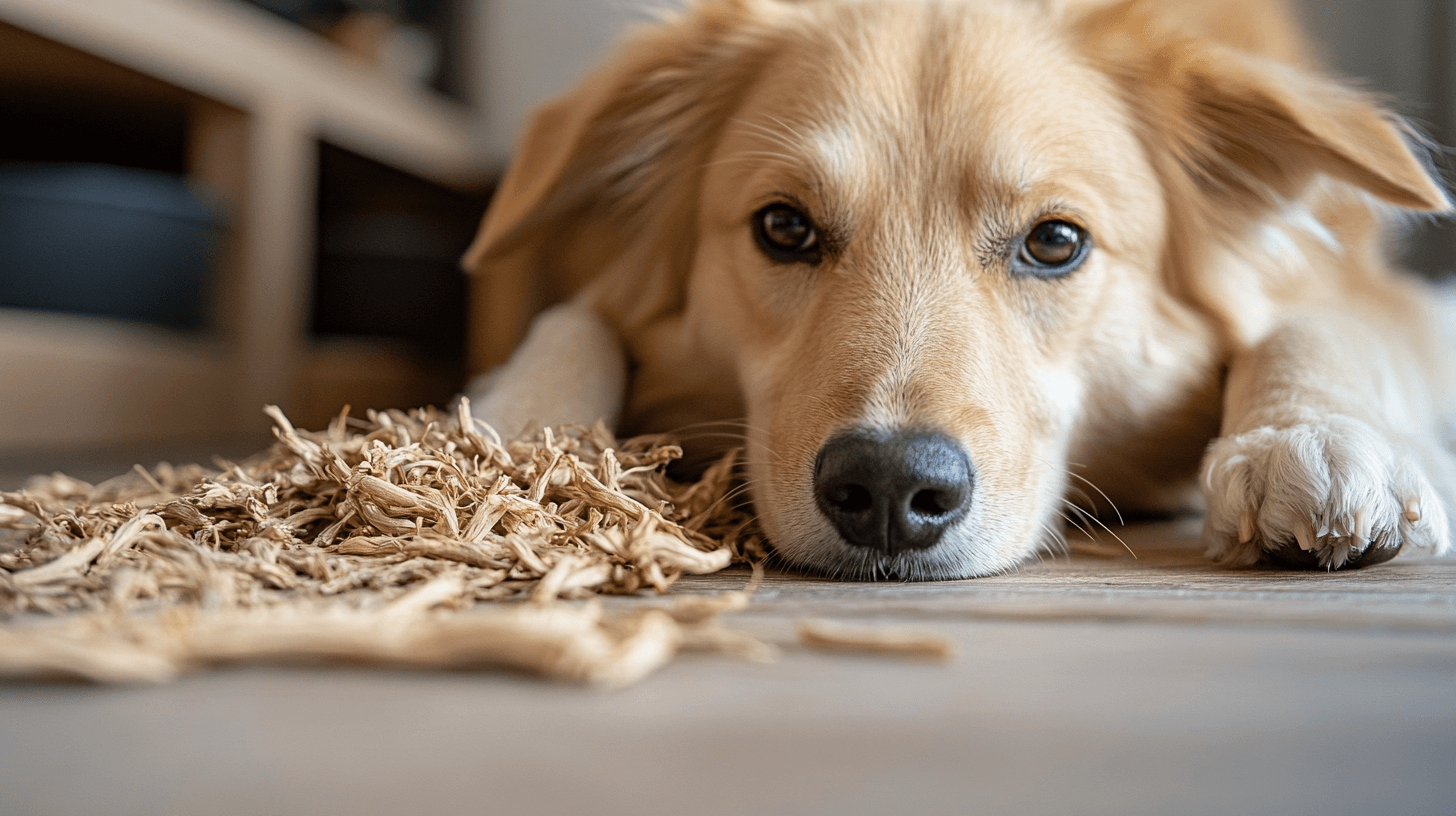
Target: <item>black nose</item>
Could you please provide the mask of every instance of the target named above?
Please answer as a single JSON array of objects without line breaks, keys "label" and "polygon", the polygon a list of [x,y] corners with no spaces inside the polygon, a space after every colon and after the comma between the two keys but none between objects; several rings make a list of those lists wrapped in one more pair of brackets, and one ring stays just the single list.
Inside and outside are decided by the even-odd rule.
[{"label": "black nose", "polygon": [[820,451],[815,465],[815,493],[818,506],[849,545],[891,552],[926,549],[935,545],[946,530],[963,518],[970,505],[974,477],[969,459],[957,442],[941,433],[921,431],[882,432],[852,431],[833,436]]}]

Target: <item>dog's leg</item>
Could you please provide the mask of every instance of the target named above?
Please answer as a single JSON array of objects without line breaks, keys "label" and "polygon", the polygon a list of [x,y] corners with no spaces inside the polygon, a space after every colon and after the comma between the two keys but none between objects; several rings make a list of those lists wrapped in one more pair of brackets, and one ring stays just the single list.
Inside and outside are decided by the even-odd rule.
[{"label": "dog's leg", "polygon": [[1222,437],[1209,446],[1202,472],[1209,505],[1203,534],[1211,557],[1226,563],[1249,564],[1264,558],[1283,566],[1335,569],[1388,561],[1405,544],[1445,553],[1451,546],[1447,504],[1456,485],[1456,466],[1440,441],[1435,401],[1429,392],[1430,373],[1422,370],[1400,326],[1381,330],[1347,315],[1305,314],[1291,318],[1256,347],[1232,360],[1226,388]]},{"label": "dog's leg", "polygon": [[525,340],[506,364],[473,380],[466,389],[475,416],[491,425],[506,440],[538,428],[573,423],[588,426],[600,419],[613,428],[621,412],[627,374],[625,357],[615,331],[588,306],[570,302],[550,308],[535,319]]}]

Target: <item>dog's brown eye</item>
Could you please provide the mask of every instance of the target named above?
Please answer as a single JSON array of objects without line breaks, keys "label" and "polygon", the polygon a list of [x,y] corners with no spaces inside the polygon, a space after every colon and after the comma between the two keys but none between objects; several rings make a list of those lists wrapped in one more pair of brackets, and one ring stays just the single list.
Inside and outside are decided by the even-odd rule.
[{"label": "dog's brown eye", "polygon": [[1090,241],[1085,230],[1069,222],[1058,220],[1046,220],[1037,224],[1025,238],[1016,258],[1021,271],[1041,276],[1055,277],[1067,274],[1077,268],[1085,257]]},{"label": "dog's brown eye", "polygon": [[818,263],[822,257],[819,231],[810,217],[793,206],[783,203],[775,203],[761,209],[753,216],[753,231],[756,242],[762,251],[772,259],[782,263]]}]

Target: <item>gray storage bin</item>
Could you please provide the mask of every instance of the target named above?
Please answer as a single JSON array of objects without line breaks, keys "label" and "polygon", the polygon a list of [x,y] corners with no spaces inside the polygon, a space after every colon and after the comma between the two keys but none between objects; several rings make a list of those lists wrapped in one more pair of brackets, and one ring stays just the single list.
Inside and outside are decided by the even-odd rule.
[{"label": "gray storage bin", "polygon": [[112,317],[186,329],[202,327],[207,309],[205,294],[222,223],[221,208],[197,195],[183,178],[172,174],[102,165],[17,165],[0,168],[0,306],[48,310]]}]

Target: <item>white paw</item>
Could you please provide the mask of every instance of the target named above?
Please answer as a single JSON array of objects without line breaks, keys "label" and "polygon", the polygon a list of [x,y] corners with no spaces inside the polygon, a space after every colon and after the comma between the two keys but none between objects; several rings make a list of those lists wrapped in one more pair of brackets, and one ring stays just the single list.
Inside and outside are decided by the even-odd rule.
[{"label": "white paw", "polygon": [[1227,564],[1248,565],[1266,557],[1282,564],[1336,569],[1384,561],[1406,544],[1443,553],[1450,549],[1450,536],[1444,504],[1418,463],[1367,423],[1342,415],[1324,415],[1304,423],[1281,428],[1266,427],[1214,441],[1205,455],[1202,473],[1208,504],[1203,536],[1211,558]]}]

